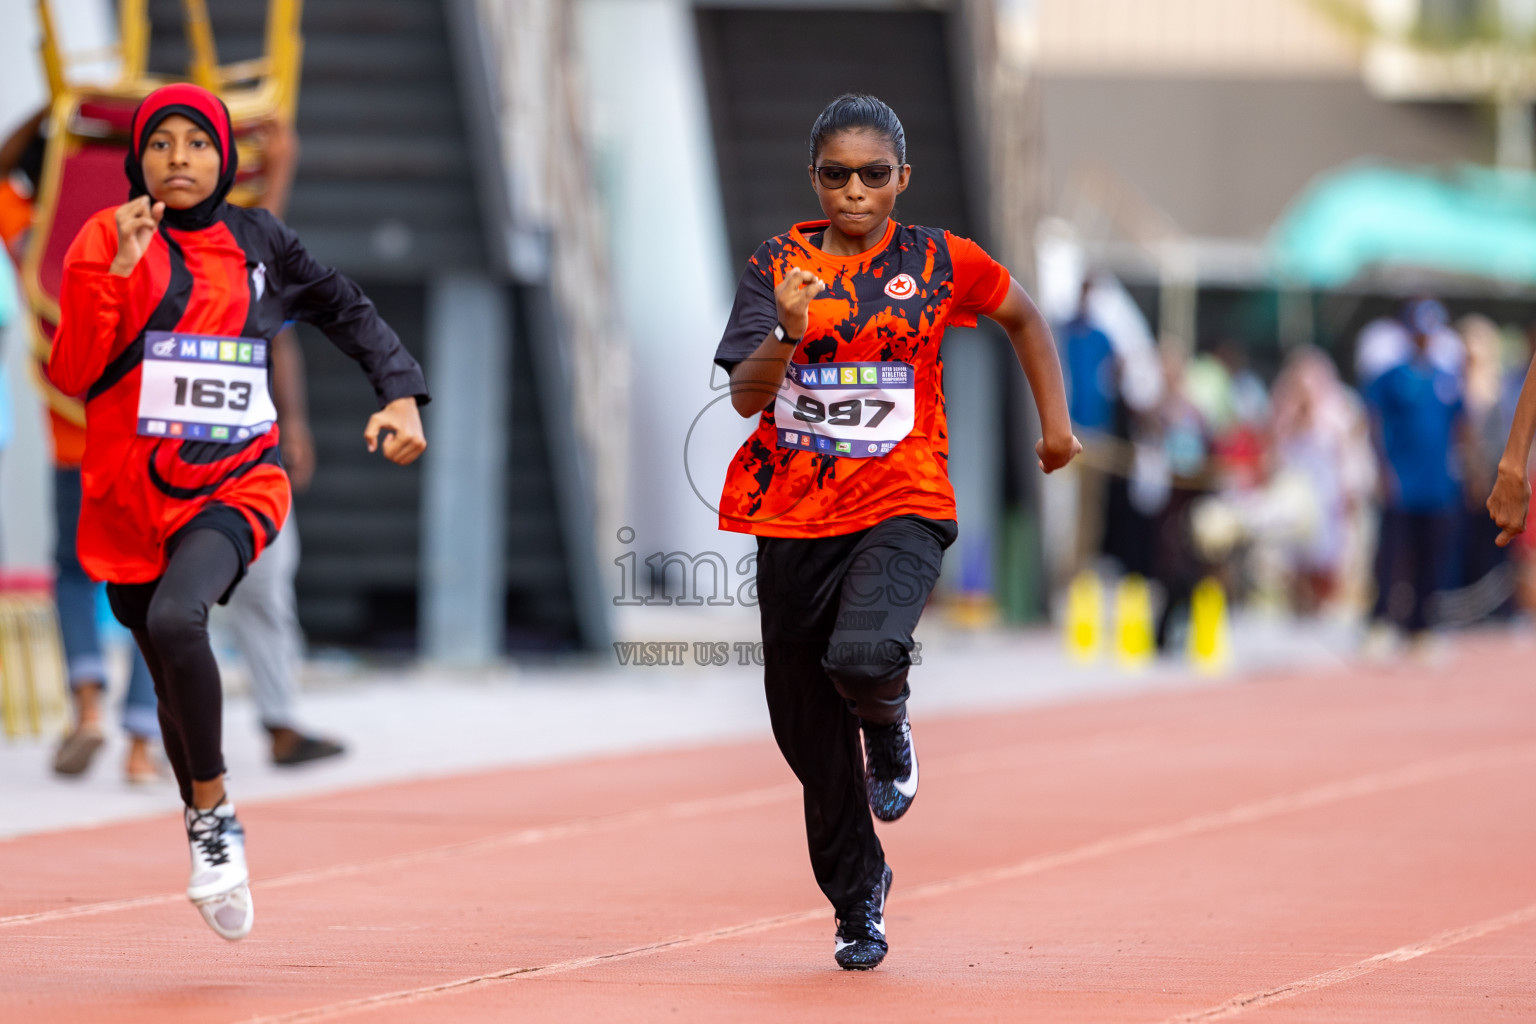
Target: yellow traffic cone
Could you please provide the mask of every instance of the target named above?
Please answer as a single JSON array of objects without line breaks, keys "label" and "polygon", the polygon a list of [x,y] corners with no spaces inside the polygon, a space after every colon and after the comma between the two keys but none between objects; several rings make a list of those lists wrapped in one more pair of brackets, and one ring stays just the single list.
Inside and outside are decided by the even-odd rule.
[{"label": "yellow traffic cone", "polygon": [[1219,582],[1214,577],[1206,577],[1196,587],[1191,597],[1188,654],[1192,663],[1202,671],[1218,671],[1225,665],[1230,655],[1226,602],[1224,592]]},{"label": "yellow traffic cone", "polygon": [[1117,656],[1119,662],[1126,667],[1139,667],[1151,660],[1155,652],[1155,642],[1150,591],[1146,580],[1138,574],[1130,574],[1119,580],[1115,600]]},{"label": "yellow traffic cone", "polygon": [[1102,652],[1103,642],[1103,593],[1099,577],[1093,572],[1085,571],[1078,574],[1071,582],[1068,593],[1065,620],[1065,641],[1069,655],[1073,660],[1086,663],[1097,660]]}]

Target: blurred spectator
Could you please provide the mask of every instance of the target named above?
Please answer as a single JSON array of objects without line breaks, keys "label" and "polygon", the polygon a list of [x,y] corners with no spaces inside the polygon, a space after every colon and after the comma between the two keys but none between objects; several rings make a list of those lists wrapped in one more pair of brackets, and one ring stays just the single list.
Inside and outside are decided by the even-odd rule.
[{"label": "blurred spectator", "polygon": [[1438,300],[1420,297],[1405,303],[1398,317],[1377,319],[1367,324],[1357,338],[1355,354],[1355,383],[1362,391],[1388,370],[1406,363],[1421,349],[1427,352],[1429,361],[1440,370],[1459,376],[1463,369],[1465,349],[1460,337],[1449,326],[1448,312]]},{"label": "blurred spectator", "polygon": [[1499,531],[1483,507],[1492,487],[1509,429],[1501,401],[1504,388],[1503,335],[1496,323],[1485,316],[1474,314],[1462,318],[1455,326],[1466,347],[1465,398],[1469,442],[1460,519],[1460,542],[1457,546],[1458,570],[1451,577],[1452,585],[1467,589],[1455,615],[1458,621],[1469,623],[1494,614],[1509,598],[1511,589],[1508,585],[1479,586],[1484,580],[1497,584],[1505,570],[1507,550],[1494,543]]},{"label": "blurred spectator", "polygon": [[41,129],[48,113],[46,106],[14,131],[0,146],[0,239],[19,265],[21,257],[23,239],[32,222],[32,198],[36,182],[40,179],[44,146]]},{"label": "blurred spectator", "polygon": [[1379,626],[1394,622],[1417,640],[1427,634],[1429,596],[1443,586],[1448,554],[1454,542],[1457,510],[1461,499],[1464,475],[1464,450],[1469,441],[1461,381],[1436,363],[1430,350],[1444,311],[1434,300],[1417,299],[1406,305],[1404,318],[1414,347],[1410,358],[1379,374],[1365,391],[1381,459],[1383,508],[1376,572],[1378,592],[1372,618]]},{"label": "blurred spectator", "polygon": [[[304,732],[298,723],[298,673],[302,658],[303,638],[296,612],[294,585],[300,557],[300,540],[293,514],[231,596],[226,622],[250,671],[253,696],[262,726],[270,737],[272,763],[290,767],[341,754],[345,747],[336,741]],[[307,489],[314,473],[315,457],[307,416],[302,352],[291,328],[275,337],[272,348],[273,399],[278,412],[282,458],[295,494]]]},{"label": "blurred spectator", "polygon": [[[1498,529],[1488,515],[1484,504],[1493,487],[1500,458],[1512,424],[1514,407],[1530,353],[1517,333],[1513,350],[1507,345],[1505,333],[1488,317],[1477,314],[1462,317],[1455,326],[1466,348],[1465,397],[1469,441],[1463,498],[1459,511],[1458,534],[1446,590],[1437,603],[1442,622],[1466,626],[1513,610],[1517,579],[1510,562],[1511,549],[1497,546]],[[1505,363],[1508,356],[1519,366]]]},{"label": "blurred spectator", "polygon": [[[299,691],[298,674],[302,659],[303,637],[296,611],[295,580],[300,558],[300,542],[296,515],[290,514],[280,531],[232,594],[226,622],[250,671],[251,689],[262,727],[269,737],[273,764],[292,767],[342,754],[345,746],[331,739],[310,734],[301,728],[298,718]],[[308,415],[303,354],[291,324],[273,339],[270,377],[281,437],[281,455],[294,493],[304,492],[312,480],[316,462]],[[266,182],[260,205],[279,217],[283,216],[297,164],[299,143],[290,123],[276,118],[262,126],[263,176]]]},{"label": "blurred spectator", "polygon": [[1060,330],[1071,420],[1084,445],[1086,457],[1075,460],[1068,472],[1077,480],[1077,514],[1074,556],[1070,570],[1074,575],[1089,568],[1103,548],[1109,480],[1104,468],[1111,446],[1107,440],[1115,425],[1119,370],[1112,340],[1091,320],[1090,307],[1094,283],[1090,276],[1082,283],[1078,311]]},{"label": "blurred spectator", "polygon": [[[31,222],[30,186],[22,182],[13,182],[13,172],[25,162],[30,165],[36,153],[32,143],[46,114],[46,109],[37,113],[0,145],[0,244],[19,262],[21,240]],[[0,252],[0,329],[21,324],[20,288],[14,264]],[[14,414],[8,370],[4,358],[4,349],[0,346],[0,458],[9,446],[14,434]],[[14,336],[25,338],[25,332],[17,329]]]},{"label": "blurred spectator", "polygon": [[1132,480],[1133,502],[1154,519],[1154,544],[1151,561],[1151,577],[1161,584],[1164,600],[1156,625],[1156,640],[1159,651],[1169,651],[1174,637],[1173,626],[1186,618],[1194,588],[1210,570],[1195,543],[1190,515],[1200,487],[1210,483],[1207,475],[1209,450],[1206,423],[1186,390],[1188,363],[1176,345],[1165,345],[1163,353],[1164,389],[1162,399],[1151,416],[1141,417],[1137,448],[1137,471]]},{"label": "blurred spectator", "polygon": [[[9,377],[5,360],[5,329],[18,320],[19,298],[14,269],[10,259],[5,253],[0,252],[0,459],[2,459],[13,438],[13,413],[11,405]],[[3,523],[0,523],[0,546],[4,541]]]},{"label": "blurred spectator", "polygon": [[1263,428],[1269,412],[1269,397],[1263,381],[1247,366],[1246,353],[1239,344],[1227,338],[1211,352],[1197,357],[1185,370],[1184,391],[1203,417],[1209,436],[1214,467],[1222,487],[1245,489],[1258,485],[1264,472],[1265,442]]},{"label": "blurred spectator", "polygon": [[[84,443],[84,428],[50,407],[49,416],[54,463],[55,597],[75,721],[55,752],[52,765],[57,774],[76,775],[86,772],[104,742],[102,707],[107,688],[107,674],[98,627],[99,585],[88,578],[75,556],[75,539],[81,499],[80,461]],[[31,201],[43,166],[45,109],[23,124],[0,147],[0,229],[11,252],[20,254],[32,221]],[[160,744],[160,729],[152,678],[135,646],[130,656],[130,676],[122,708],[122,725],[130,743],[124,773],[130,783],[154,782],[161,777],[154,751]]]},{"label": "blurred spectator", "polygon": [[1109,432],[1114,440],[1103,445],[1104,459],[1099,462],[1100,450],[1085,436],[1085,454],[1076,462],[1100,464],[1108,469],[1101,553],[1127,572],[1153,576],[1152,557],[1156,546],[1155,519],[1166,496],[1167,468],[1160,444],[1142,444],[1140,420],[1154,415],[1165,391],[1160,351],[1147,319],[1123,284],[1109,274],[1094,274],[1089,303],[1095,323],[1107,334],[1115,352],[1116,370],[1113,415]]},{"label": "blurred spectator", "polygon": [[1315,613],[1347,595],[1352,553],[1359,553],[1368,545],[1364,527],[1370,494],[1376,489],[1376,467],[1365,410],[1357,396],[1340,381],[1334,361],[1317,348],[1302,347],[1288,358],[1273,389],[1272,456],[1274,475],[1304,482],[1315,513],[1310,528],[1288,544],[1294,608],[1303,613]]},{"label": "blurred spectator", "polygon": [[1075,427],[1092,432],[1109,432],[1113,427],[1118,375],[1113,346],[1109,336],[1090,319],[1089,308],[1094,283],[1090,277],[1082,283],[1078,311],[1061,329],[1061,343],[1064,347],[1070,414]]}]

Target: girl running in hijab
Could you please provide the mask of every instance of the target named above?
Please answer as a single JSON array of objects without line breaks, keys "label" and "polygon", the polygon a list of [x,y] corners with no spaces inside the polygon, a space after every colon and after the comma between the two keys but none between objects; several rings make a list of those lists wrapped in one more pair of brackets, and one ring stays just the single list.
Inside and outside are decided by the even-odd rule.
[{"label": "girl running in hijab", "polygon": [[155,681],[165,749],[181,790],[192,863],[188,894],[214,932],[231,941],[248,935],[254,919],[242,828],[225,791],[221,737],[222,687],[206,629],[210,606],[227,598],[288,516],[290,496],[268,384],[272,337],[291,319],[309,321],[364,368],[382,409],[366,423],[366,445],[403,466],[426,448],[418,408],[429,399],[420,368],[355,283],[312,259],[291,231],[267,211],[235,207],[224,201],[236,177],[237,157],[227,108],[215,95],[191,84],[159,88],[141,103],[132,120],[128,203],[96,214],[83,226],[64,259],[60,322],[48,368],[49,378],[65,393],[85,396],[87,416],[77,555],[91,577],[105,581],[114,614],[131,630]]},{"label": "girl running in hijab", "polygon": [[948,440],[939,356],[945,330],[988,315],[1006,330],[1034,393],[1044,436],[1035,449],[1045,473],[1064,467],[1081,449],[1071,430],[1062,377],[1051,332],[1022,287],[975,243],[939,229],[900,225],[890,218],[897,196],[909,186],[904,131],[893,110],[872,96],[843,95],[817,118],[810,136],[810,179],[826,220],[803,223],[759,246],[744,274],[715,361],[730,373],[733,407],[760,422],[728,467],[719,526],[758,537],[757,583],[765,654],[765,686],[775,740],[802,785],[810,855],[816,881],[837,912],[835,959],[846,970],[872,969],[887,955],[883,906],[893,878],[871,820],[894,821],[907,811],[917,791],[918,769],[905,707],[914,628],[940,572],[942,553],[957,537],[955,497],[947,475]]}]

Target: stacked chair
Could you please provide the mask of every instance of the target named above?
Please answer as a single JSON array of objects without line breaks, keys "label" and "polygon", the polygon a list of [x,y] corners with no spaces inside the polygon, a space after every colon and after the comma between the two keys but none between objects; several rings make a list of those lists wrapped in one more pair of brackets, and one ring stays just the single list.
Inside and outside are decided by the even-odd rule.
[{"label": "stacked chair", "polygon": [[7,737],[56,733],[68,725],[64,659],[50,592],[51,580],[46,576],[11,574],[0,575],[0,712]]}]

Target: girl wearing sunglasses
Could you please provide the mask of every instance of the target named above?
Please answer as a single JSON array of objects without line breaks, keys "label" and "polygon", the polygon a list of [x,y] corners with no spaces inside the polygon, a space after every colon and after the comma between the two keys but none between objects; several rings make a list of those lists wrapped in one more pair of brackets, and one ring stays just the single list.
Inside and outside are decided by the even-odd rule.
[{"label": "girl wearing sunglasses", "polygon": [[1044,437],[1036,446],[1040,468],[1048,473],[1065,466],[1082,449],[1071,430],[1061,372],[1050,330],[1021,286],[975,243],[940,229],[897,224],[891,217],[897,197],[911,183],[903,127],[891,108],[873,96],[848,94],[828,104],[811,129],[809,179],[825,216],[762,243],[748,264],[715,359],[730,375],[733,407],[759,424],[731,461],[722,497],[720,527],[758,537],[757,585],[765,653],[765,687],[774,734],[802,787],[814,877],[836,911],[835,959],[846,970],[872,969],[888,952],[883,912],[892,877],[871,819],[894,821],[905,813],[916,794],[919,772],[906,711],[914,629],[957,532],[954,492],[947,477],[948,439],[939,355],[945,330],[987,316],[1005,328],[1033,391]]}]

